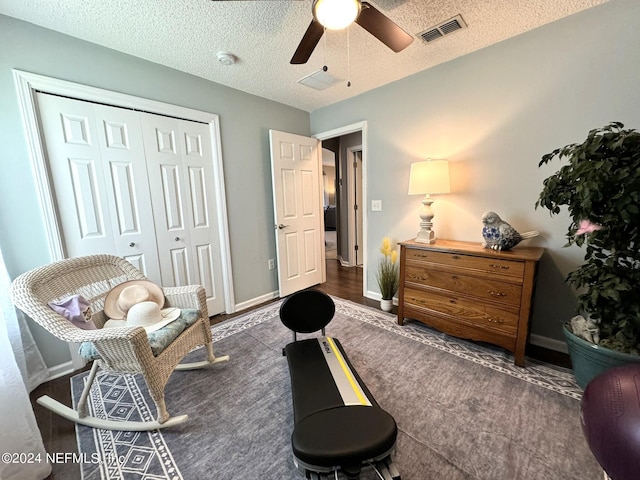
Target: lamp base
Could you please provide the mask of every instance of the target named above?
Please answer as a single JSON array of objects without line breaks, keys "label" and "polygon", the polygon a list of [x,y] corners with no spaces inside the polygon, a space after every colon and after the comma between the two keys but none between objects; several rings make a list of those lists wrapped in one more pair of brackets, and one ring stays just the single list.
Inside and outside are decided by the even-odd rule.
[{"label": "lamp base", "polygon": [[435,233],[432,229],[433,224],[432,221],[434,214],[431,206],[434,200],[429,194],[426,194],[422,202],[423,207],[421,208],[420,215],[421,222],[420,223],[420,229],[415,240],[418,243],[434,243],[436,239]]},{"label": "lamp base", "polygon": [[415,237],[415,242],[420,243],[434,243],[436,240],[436,236],[434,231],[432,230],[428,230],[424,229],[419,231],[416,238]]}]

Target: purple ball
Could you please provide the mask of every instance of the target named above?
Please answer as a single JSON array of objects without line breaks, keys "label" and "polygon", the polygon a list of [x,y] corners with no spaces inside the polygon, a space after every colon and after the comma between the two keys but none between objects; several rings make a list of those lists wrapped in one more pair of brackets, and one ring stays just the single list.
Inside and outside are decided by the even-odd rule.
[{"label": "purple ball", "polygon": [[638,480],[640,476],[640,364],[631,364],[625,366],[612,368],[593,379],[586,387],[581,402],[581,422],[584,435],[592,452],[600,464],[612,480]]}]

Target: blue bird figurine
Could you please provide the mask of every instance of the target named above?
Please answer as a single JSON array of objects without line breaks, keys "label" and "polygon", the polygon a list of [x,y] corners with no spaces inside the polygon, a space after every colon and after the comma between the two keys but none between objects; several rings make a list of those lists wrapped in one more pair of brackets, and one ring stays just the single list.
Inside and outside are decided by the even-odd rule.
[{"label": "blue bird figurine", "polygon": [[539,232],[535,230],[522,233],[517,232],[510,224],[501,219],[497,213],[489,211],[482,214],[482,220],[483,226],[482,230],[483,240],[483,247],[499,251],[504,250],[508,250],[515,246],[525,239],[532,238],[539,235]]}]

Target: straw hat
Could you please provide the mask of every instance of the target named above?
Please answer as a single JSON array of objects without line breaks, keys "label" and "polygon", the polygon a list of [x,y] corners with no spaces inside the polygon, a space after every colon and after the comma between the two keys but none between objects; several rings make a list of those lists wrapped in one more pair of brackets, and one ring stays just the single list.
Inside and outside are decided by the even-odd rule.
[{"label": "straw hat", "polygon": [[127,320],[117,320],[111,319],[104,323],[104,328],[123,327],[143,327],[149,333],[164,327],[178,318],[181,312],[179,308],[172,307],[161,310],[158,304],[153,301],[143,301],[132,306],[128,311]]},{"label": "straw hat", "polygon": [[160,309],[164,306],[165,298],[161,288],[149,280],[131,280],[120,284],[112,288],[105,298],[104,309],[105,314],[111,319],[124,319],[127,315],[128,310],[134,305],[146,301],[151,301],[157,303]]}]

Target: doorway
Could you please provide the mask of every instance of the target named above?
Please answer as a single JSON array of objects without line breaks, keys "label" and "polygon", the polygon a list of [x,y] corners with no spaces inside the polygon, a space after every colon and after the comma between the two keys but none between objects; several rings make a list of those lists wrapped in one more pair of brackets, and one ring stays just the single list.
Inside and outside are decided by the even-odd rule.
[{"label": "doorway", "polygon": [[[336,251],[335,260],[327,256],[327,281],[341,269],[359,269],[357,278],[362,279],[358,288],[366,297],[367,287],[366,260],[367,256],[366,243],[366,225],[367,219],[366,198],[366,122],[358,123],[315,135],[322,143],[322,148],[332,153],[334,157],[335,184],[335,232],[325,228],[325,242],[331,242],[335,235]],[[331,225],[331,214],[328,222],[325,214],[325,225]],[[327,174],[330,171],[323,166]],[[330,262],[336,264],[335,268]]]}]

